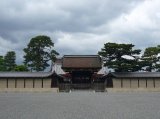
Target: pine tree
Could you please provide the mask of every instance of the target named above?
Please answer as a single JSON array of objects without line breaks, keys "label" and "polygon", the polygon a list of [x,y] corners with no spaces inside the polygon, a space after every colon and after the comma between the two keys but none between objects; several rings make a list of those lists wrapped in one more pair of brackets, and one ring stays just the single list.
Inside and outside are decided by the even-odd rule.
[{"label": "pine tree", "polygon": [[9,53],[8,51],[4,57],[4,60],[7,71],[11,71],[16,65],[15,61],[16,59],[16,53],[13,51],[9,51]]},{"label": "pine tree", "polygon": [[59,53],[54,50],[52,50],[52,48],[54,45],[54,44],[50,38],[51,37],[45,36],[37,36],[33,38],[32,38],[27,46],[27,48],[24,48],[24,53],[25,51],[26,55],[24,55],[24,63],[31,71],[35,70],[33,71],[43,71],[49,66],[48,62],[49,60],[53,60],[53,61],[55,60],[57,55],[59,55]]},{"label": "pine tree", "polygon": [[[104,43],[104,48],[100,49],[102,50],[97,53],[101,56],[102,56],[103,59],[105,63],[103,64],[106,66],[107,66],[112,69],[116,72],[130,72],[137,71],[141,69],[141,67],[140,63],[139,58],[136,57],[140,54],[141,50],[140,49],[134,50],[131,49],[135,46],[132,44],[122,44],[110,43],[106,43],[105,45]],[[129,56],[133,58],[128,59],[123,56]]]},{"label": "pine tree", "polygon": [[6,71],[7,70],[6,67],[3,57],[4,56],[0,56],[0,71]]},{"label": "pine tree", "polygon": [[159,53],[159,49],[156,47],[149,47],[145,49],[144,54],[143,54],[141,59],[143,63],[143,66],[146,67],[146,70],[151,72],[152,70],[156,70],[159,66],[158,62],[159,62],[160,57],[158,55]]}]

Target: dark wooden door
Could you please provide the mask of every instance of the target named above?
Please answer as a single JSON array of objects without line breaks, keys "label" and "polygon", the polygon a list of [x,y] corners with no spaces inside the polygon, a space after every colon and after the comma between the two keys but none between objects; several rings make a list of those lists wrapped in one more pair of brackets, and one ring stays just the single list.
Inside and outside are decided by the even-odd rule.
[{"label": "dark wooden door", "polygon": [[87,71],[76,71],[72,73],[72,83],[74,87],[74,89],[90,89],[91,87],[91,72]]}]

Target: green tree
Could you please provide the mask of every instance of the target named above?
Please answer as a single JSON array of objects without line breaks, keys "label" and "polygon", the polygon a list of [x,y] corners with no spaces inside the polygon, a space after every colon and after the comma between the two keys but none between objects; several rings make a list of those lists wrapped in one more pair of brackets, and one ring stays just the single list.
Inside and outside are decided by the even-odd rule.
[{"label": "green tree", "polygon": [[[104,43],[104,48],[100,49],[102,50],[97,53],[103,58],[105,63],[103,64],[106,66],[108,66],[108,68],[114,69],[115,72],[131,72],[140,70],[141,68],[140,62],[138,57],[136,57],[140,54],[141,50],[140,49],[134,50],[131,49],[135,46],[132,44],[122,44],[110,43],[106,43],[105,45]],[[124,57],[128,56],[132,58],[130,58],[128,59]]]},{"label": "green tree", "polygon": [[28,71],[27,67],[24,65],[16,65],[13,69],[12,71],[18,71],[23,72],[24,71]]},{"label": "green tree", "polygon": [[59,55],[59,53],[54,50],[52,50],[52,48],[54,45],[54,44],[50,38],[51,37],[45,36],[37,36],[33,38],[32,38],[27,46],[29,47],[25,48],[24,49],[24,53],[25,51],[26,55],[24,55],[24,64],[28,67],[29,67],[32,72],[32,70],[37,71],[44,71],[46,67],[50,66],[49,65],[48,62],[49,60],[53,60],[53,61],[55,60],[57,55]]},{"label": "green tree", "polygon": [[9,51],[9,53],[8,51],[4,57],[4,60],[7,71],[11,71],[16,65],[15,61],[16,59],[16,53],[13,51]]},{"label": "green tree", "polygon": [[159,51],[160,54],[160,45],[157,45],[157,47]]},{"label": "green tree", "polygon": [[[160,60],[158,64],[157,62],[156,69],[157,67],[157,72],[160,72]],[[159,55],[160,53],[160,45],[157,46],[157,47],[159,51]]]},{"label": "green tree", "polygon": [[158,55],[159,53],[159,49],[156,47],[149,47],[145,49],[144,54],[143,54],[141,59],[143,63],[143,66],[146,67],[146,70],[151,72],[152,70],[156,70],[159,66],[158,62],[159,62],[160,57]]},{"label": "green tree", "polygon": [[6,71],[7,70],[6,67],[3,57],[4,56],[0,56],[0,71]]}]

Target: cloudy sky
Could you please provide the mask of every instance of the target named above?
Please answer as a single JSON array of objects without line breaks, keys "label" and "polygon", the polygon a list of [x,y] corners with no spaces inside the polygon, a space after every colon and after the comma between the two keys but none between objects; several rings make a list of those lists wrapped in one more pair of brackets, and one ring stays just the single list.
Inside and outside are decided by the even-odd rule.
[{"label": "cloudy sky", "polygon": [[6,52],[11,51],[15,51],[17,58],[17,64],[22,64],[24,55],[23,48],[26,48],[31,38],[40,35],[46,35],[50,37],[55,44],[54,49],[62,55],[81,54],[95,54],[103,48],[104,43],[112,42],[119,43],[131,43],[135,45],[135,49],[139,49],[143,50],[147,47],[155,47],[160,44],[160,0],[0,0],[0,55],[4,56]]}]

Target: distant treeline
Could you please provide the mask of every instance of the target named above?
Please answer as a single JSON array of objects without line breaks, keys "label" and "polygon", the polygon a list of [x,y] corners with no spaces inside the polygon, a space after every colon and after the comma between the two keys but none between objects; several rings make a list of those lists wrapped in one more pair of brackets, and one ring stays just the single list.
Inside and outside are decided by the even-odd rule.
[{"label": "distant treeline", "polygon": [[156,47],[150,47],[146,48],[143,54],[139,54],[141,53],[141,50],[139,49],[133,50],[133,47],[136,45],[130,44],[124,44],[110,43],[106,43],[102,49],[97,53],[102,57],[104,61],[104,65],[108,67],[109,69],[113,69],[116,72],[127,72],[144,71],[160,71],[160,60],[159,62],[160,56],[159,57],[160,50],[160,45],[159,45]]},{"label": "distant treeline", "polygon": [[[104,66],[106,66],[110,69],[114,70],[116,72],[125,72],[146,71],[160,71],[160,55],[159,57],[160,49],[160,44],[156,47],[147,47],[142,55],[140,49],[132,50],[135,45],[131,44],[121,44],[113,43],[107,42],[109,43],[105,43],[103,48],[98,53],[102,58],[104,62]],[[28,44],[26,49],[25,47],[23,50],[25,53],[24,58],[24,62],[23,60],[24,65],[16,65],[15,61],[16,59],[16,55],[15,51],[11,51],[7,52],[5,56],[0,56],[0,71],[43,71],[49,66],[48,61],[53,60],[51,61],[56,61],[56,56],[60,54],[57,51],[53,50],[54,44],[50,38],[51,37],[45,36],[37,36],[33,38],[32,38]]]}]

